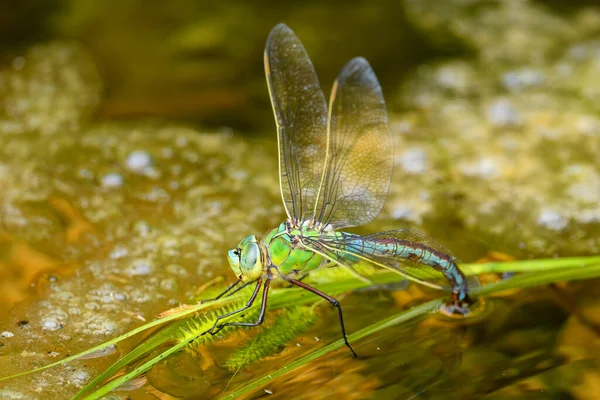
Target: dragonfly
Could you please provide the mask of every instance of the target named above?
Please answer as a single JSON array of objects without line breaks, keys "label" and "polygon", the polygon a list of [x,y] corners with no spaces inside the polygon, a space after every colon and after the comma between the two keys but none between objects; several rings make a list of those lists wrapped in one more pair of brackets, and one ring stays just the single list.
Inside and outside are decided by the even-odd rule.
[{"label": "dragonfly", "polygon": [[[244,307],[218,317],[208,333],[214,334],[228,326],[258,326],[264,321],[270,284],[276,278],[320,296],[337,308],[342,337],[355,358],[357,354],[347,340],[340,301],[301,281],[310,271],[329,266],[340,266],[353,271],[359,265],[371,265],[393,270],[407,278],[431,287],[444,288],[438,281],[443,276],[448,282],[452,297],[445,307],[451,314],[466,315],[473,302],[469,292],[479,284],[476,278],[468,280],[449,251],[424,234],[412,229],[399,229],[361,236],[340,230],[344,228],[365,225],[379,214],[387,197],[393,170],[393,146],[385,103],[379,82],[369,63],[362,57],[353,58],[344,66],[333,84],[328,105],[322,91],[313,65],[301,41],[287,25],[279,24],[269,33],[264,54],[264,68],[277,129],[280,189],[287,219],[260,239],[253,235],[245,238],[228,253],[229,264],[238,279],[216,298],[232,294],[244,287],[254,284],[254,290]],[[251,307],[262,289],[262,304],[256,322],[220,322],[225,318],[238,314]]]}]

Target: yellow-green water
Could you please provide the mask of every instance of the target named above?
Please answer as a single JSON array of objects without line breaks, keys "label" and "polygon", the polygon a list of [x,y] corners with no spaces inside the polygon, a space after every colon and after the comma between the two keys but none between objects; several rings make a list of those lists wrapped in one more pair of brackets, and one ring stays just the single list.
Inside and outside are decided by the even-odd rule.
[{"label": "yellow-green water", "polygon": [[[132,329],[162,311],[193,300],[198,289],[216,277],[233,280],[224,254],[246,235],[267,233],[285,218],[278,189],[275,135],[262,69],[262,49],[266,35],[276,22],[284,21],[300,35],[317,67],[325,93],[339,67],[353,55],[366,55],[381,78],[390,113],[395,141],[395,172],[390,194],[379,220],[357,231],[364,233],[410,226],[424,230],[465,260],[472,261],[495,249],[517,258],[597,254],[599,249],[600,193],[600,122],[598,104],[600,9],[585,3],[570,11],[529,1],[479,2],[433,1],[356,3],[340,12],[335,5],[299,4],[292,8],[187,1],[149,8],[135,1],[116,9],[116,3],[66,2],[44,20],[43,36],[30,35],[26,44],[5,42],[0,77],[0,305],[0,376],[52,362]],[[434,317],[390,329],[353,344],[362,358],[354,361],[344,348],[264,387],[279,398],[474,398],[563,398],[593,399],[598,382],[598,282],[506,293],[485,320],[467,326],[442,324]],[[320,319],[274,357],[233,374],[223,366],[229,354],[262,331],[246,331],[195,356],[183,353],[148,374],[151,385],[128,394],[135,398],[151,398],[154,389],[168,394],[213,398],[339,337],[335,312],[324,303],[315,309]],[[0,398],[68,398],[128,348],[125,344],[114,356],[77,362],[28,377],[0,383]],[[408,291],[374,290],[347,294],[341,298],[349,333],[429,297],[412,286]],[[18,18],[16,7],[6,2],[0,9]]]}]

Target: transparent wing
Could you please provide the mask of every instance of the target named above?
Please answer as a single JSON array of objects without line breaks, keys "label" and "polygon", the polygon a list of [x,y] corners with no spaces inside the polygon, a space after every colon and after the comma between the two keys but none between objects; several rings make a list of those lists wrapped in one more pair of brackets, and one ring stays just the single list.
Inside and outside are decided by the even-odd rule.
[{"label": "transparent wing", "polygon": [[278,135],[280,186],[283,202],[288,216],[298,222],[312,218],[317,196],[317,189],[321,179],[326,152],[327,105],[313,66],[301,42],[290,28],[283,24],[278,24],[271,32],[267,40],[264,57],[266,78],[276,121]]},{"label": "transparent wing", "polygon": [[[302,237],[302,241],[305,246],[334,260],[340,260],[344,265],[351,266],[356,263],[368,263],[395,271],[409,279],[434,288],[453,289],[445,280],[444,275],[431,266],[439,262],[451,269],[460,268],[459,272],[465,273],[465,266],[460,266],[457,260],[447,249],[424,234],[413,229],[401,229],[362,236],[341,232],[339,236],[323,235]],[[480,287],[479,280],[474,276],[469,276],[466,281],[469,292],[477,292]]]},{"label": "transparent wing", "polygon": [[364,58],[354,58],[345,65],[333,85],[329,107],[328,142],[324,169],[315,211],[315,219],[324,225],[331,224],[334,229],[350,226],[359,226],[367,223],[378,215],[386,199],[392,174],[392,142],[384,100],[379,83],[371,67]]}]

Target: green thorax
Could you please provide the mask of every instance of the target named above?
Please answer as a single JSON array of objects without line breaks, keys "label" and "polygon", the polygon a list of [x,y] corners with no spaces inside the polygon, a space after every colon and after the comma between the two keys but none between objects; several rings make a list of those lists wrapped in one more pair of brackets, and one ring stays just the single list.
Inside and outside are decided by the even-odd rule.
[{"label": "green thorax", "polygon": [[[323,233],[313,228],[305,227],[304,226],[288,230],[287,224],[284,222],[277,228],[268,233],[263,239],[262,243],[268,251],[271,263],[277,267],[280,273],[287,274],[298,271],[307,272],[316,269],[329,262],[325,257],[303,247],[297,238],[302,237],[322,235]],[[338,232],[331,232],[330,235],[336,235]]]}]

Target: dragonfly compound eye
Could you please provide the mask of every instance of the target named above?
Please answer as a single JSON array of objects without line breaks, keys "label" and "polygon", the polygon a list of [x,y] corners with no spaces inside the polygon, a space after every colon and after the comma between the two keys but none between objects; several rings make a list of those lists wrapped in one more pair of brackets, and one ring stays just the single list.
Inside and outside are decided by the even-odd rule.
[{"label": "dragonfly compound eye", "polygon": [[259,277],[262,273],[263,268],[261,260],[260,252],[260,248],[257,242],[253,242],[248,243],[241,249],[240,262],[241,271],[244,279],[253,280]]},{"label": "dragonfly compound eye", "polygon": [[228,251],[228,261],[234,273],[238,278],[242,275],[240,267],[240,253],[239,249],[233,249]]}]

